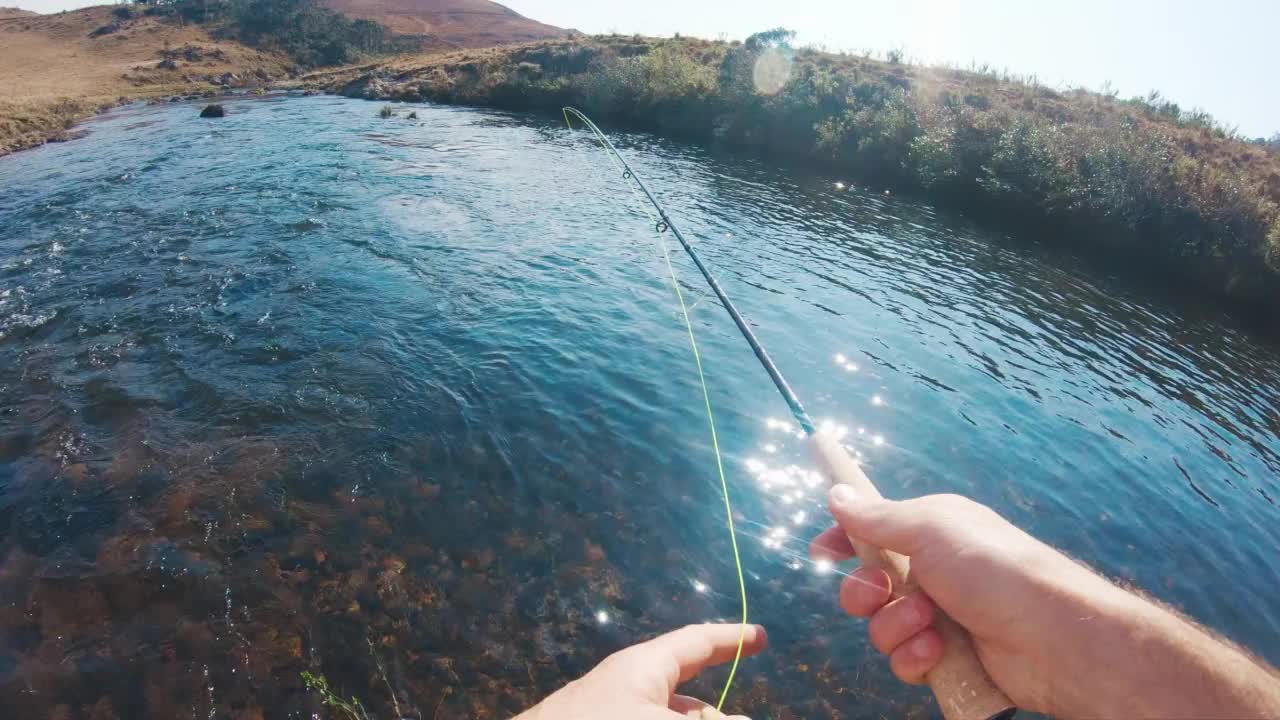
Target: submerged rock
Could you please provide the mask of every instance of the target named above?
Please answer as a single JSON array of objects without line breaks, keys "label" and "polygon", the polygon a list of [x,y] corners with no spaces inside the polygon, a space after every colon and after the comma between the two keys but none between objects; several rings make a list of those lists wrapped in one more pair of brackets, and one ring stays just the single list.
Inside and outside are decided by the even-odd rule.
[{"label": "submerged rock", "polygon": [[223,118],[226,114],[224,107],[218,104],[209,104],[200,113],[200,118]]}]

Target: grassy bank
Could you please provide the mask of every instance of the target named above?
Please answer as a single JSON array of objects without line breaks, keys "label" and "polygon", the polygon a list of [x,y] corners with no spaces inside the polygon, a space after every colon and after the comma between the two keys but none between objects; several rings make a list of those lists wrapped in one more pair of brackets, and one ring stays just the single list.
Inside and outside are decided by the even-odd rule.
[{"label": "grassy bank", "polygon": [[270,79],[286,76],[295,61],[280,51],[250,47],[236,40],[215,37],[208,28],[127,7],[95,7],[49,15],[17,15],[0,17],[0,155],[73,136],[72,124],[126,100],[176,96],[197,96],[234,87],[243,88],[265,85]]},{"label": "grassy bank", "polygon": [[746,146],[826,167],[850,178],[929,194],[933,198],[1029,223],[1064,238],[1151,261],[1265,313],[1280,296],[1280,156],[1273,145],[1242,140],[1201,112],[1189,112],[1154,95],[1133,101],[1083,90],[1060,92],[1029,80],[989,71],[913,66],[898,61],[786,48],[787,33],[775,30],[739,43],[612,36],[566,40],[399,60],[368,71],[332,74],[324,81],[329,90],[372,99],[430,100],[518,109],[555,109],[570,103],[605,121],[681,136]]},{"label": "grassy bank", "polygon": [[99,108],[91,100],[82,98],[61,98],[59,99],[11,101],[0,100],[0,155],[50,142],[64,141],[73,137],[72,127],[78,122],[93,115]]},{"label": "grassy bank", "polygon": [[139,4],[94,7],[43,16],[0,9],[0,155],[73,136],[72,125],[100,110],[130,100],[172,96],[201,97],[233,89],[258,89],[311,67],[351,63],[368,57],[423,47],[424,39],[395,37],[375,22],[349,19],[308,0],[155,0]]}]

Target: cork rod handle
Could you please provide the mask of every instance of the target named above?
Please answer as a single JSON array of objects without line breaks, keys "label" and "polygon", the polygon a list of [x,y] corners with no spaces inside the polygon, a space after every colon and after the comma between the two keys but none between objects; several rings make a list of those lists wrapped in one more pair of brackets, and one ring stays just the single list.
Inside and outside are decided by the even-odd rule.
[{"label": "cork rod handle", "polygon": [[[1013,717],[1017,709],[989,677],[977,656],[968,632],[939,609],[933,625],[943,638],[944,653],[941,661],[926,677],[946,720],[1006,720]],[[827,433],[817,432],[811,439],[812,451],[822,471],[831,482],[849,485],[864,497],[881,497],[876,487],[836,439]],[[891,577],[895,599],[916,589],[910,579],[908,558],[849,537],[864,567],[881,567]]]}]

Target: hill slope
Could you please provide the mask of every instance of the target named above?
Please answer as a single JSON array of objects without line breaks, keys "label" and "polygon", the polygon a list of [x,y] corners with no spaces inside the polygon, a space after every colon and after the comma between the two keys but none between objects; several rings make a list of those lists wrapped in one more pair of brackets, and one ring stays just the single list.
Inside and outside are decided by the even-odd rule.
[{"label": "hill slope", "polygon": [[[113,15],[111,7],[94,7],[52,15],[0,15],[0,155],[56,138],[75,121],[92,114],[100,106],[115,104],[122,98],[199,93],[214,87],[208,80],[228,73],[274,77],[283,76],[292,62],[283,55],[253,49],[235,41],[214,39],[196,24],[182,26],[143,16],[122,21]],[[91,37],[98,30],[110,27],[114,30]],[[167,57],[173,65],[159,67]]]},{"label": "hill slope", "polygon": [[565,30],[527,18],[504,6],[489,0],[322,0],[323,5],[351,17],[368,19],[381,23],[397,33],[412,35],[429,35],[454,47],[473,48],[537,40],[567,37],[569,33]]},{"label": "hill slope", "polygon": [[34,16],[36,13],[29,11],[16,8],[4,7],[0,7],[0,18],[23,17]]}]

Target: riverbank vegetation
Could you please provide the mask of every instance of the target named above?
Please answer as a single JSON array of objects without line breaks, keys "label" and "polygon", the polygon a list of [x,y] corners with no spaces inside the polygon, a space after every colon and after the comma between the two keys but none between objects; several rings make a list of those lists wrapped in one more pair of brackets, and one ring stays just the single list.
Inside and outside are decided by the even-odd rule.
[{"label": "riverbank vegetation", "polygon": [[0,102],[0,156],[11,150],[21,149],[49,142],[65,141],[73,137],[72,128],[76,122],[94,113],[97,108],[89,101],[66,98],[44,101]]},{"label": "riverbank vegetation", "polygon": [[787,47],[792,35],[781,29],[755,35],[744,43],[614,36],[565,40],[402,60],[359,72],[331,74],[320,81],[333,91],[375,99],[428,100],[516,109],[553,110],[575,104],[602,121],[684,137],[744,146],[820,166],[866,183],[926,193],[936,199],[1031,225],[1060,237],[1176,269],[1216,291],[1268,311],[1280,288],[1280,157],[1263,141],[1247,142],[1202,111],[1184,109],[1156,93],[1126,101],[1111,93],[1052,89],[1033,80],[982,67],[965,69],[911,66],[894,53],[885,59]]}]

